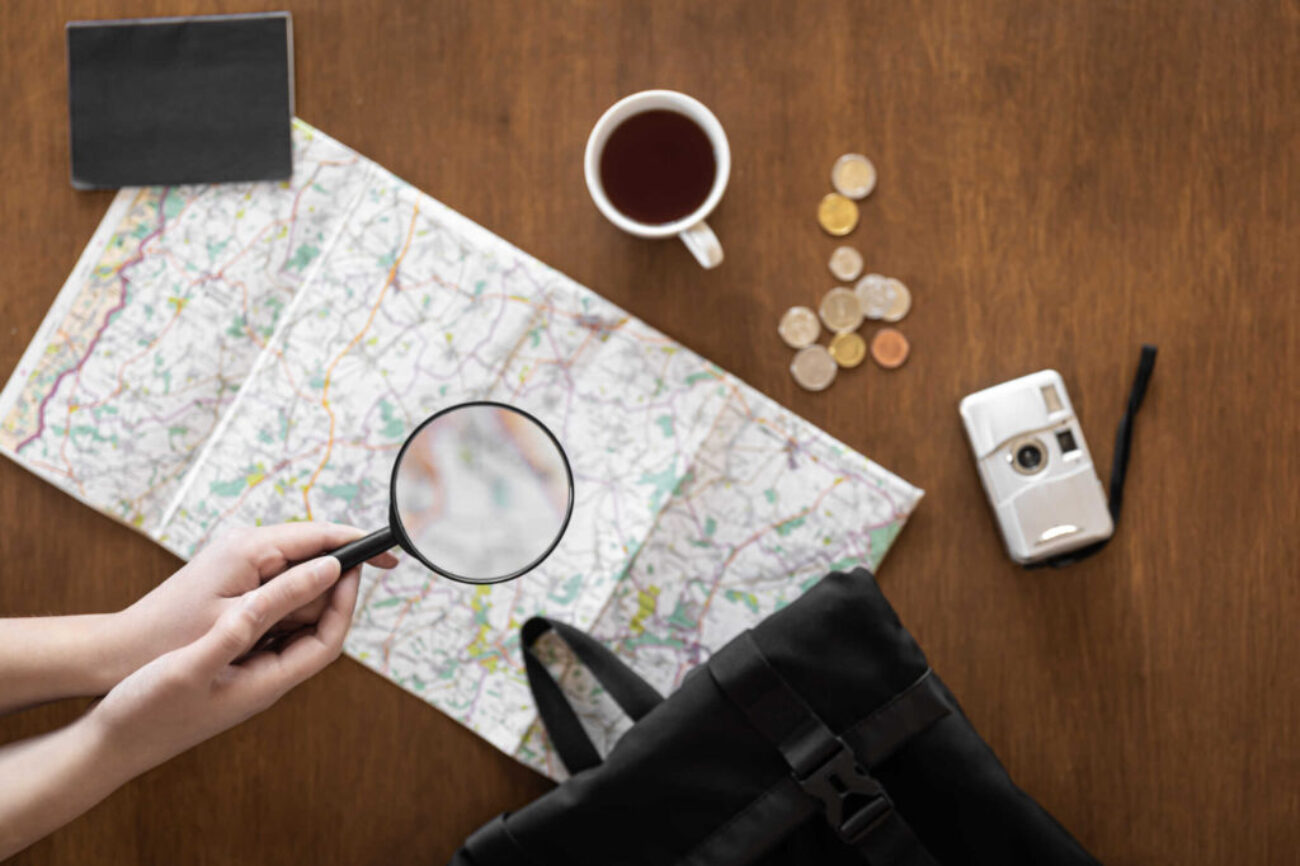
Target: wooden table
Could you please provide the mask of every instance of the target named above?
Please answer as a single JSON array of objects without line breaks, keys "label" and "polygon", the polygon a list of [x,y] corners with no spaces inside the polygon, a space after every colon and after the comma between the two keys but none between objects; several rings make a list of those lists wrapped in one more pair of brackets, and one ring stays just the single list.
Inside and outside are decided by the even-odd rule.
[{"label": "wooden table", "polygon": [[[1300,436],[1300,102],[1300,18],[1294,5],[1265,2],[839,2],[409,3],[293,2],[299,114],[443,201],[610,298],[928,491],[881,573],[885,591],[1013,775],[1106,863],[1293,863],[1300,840],[1300,579]],[[543,793],[550,784],[410,695],[345,659],[255,719],[134,782],[83,818],[31,848],[14,863],[440,863],[481,821]],[[1103,555],[1063,572],[1022,572],[1005,558],[955,413],[962,394],[1044,366],[1063,372],[1103,473],[1141,341],[1160,344],[1160,362],[1140,420],[1120,533]],[[65,20],[281,8],[285,3],[11,1],[0,6],[0,262],[0,373],[11,370],[112,197],[69,188],[63,24]],[[617,97],[648,86],[684,89],[712,106],[734,146],[733,183],[712,222],[728,251],[723,267],[704,273],[677,242],[641,242],[616,232],[589,202],[580,156],[591,123]],[[904,324],[914,357],[897,373],[863,366],[820,395],[798,390],[774,327],[788,305],[815,302],[831,284],[825,262],[834,245],[812,218],[834,158],[848,150],[870,154],[881,176],[852,240],[873,269],[904,279],[916,301]],[[177,567],[173,557],[12,465],[0,460],[0,615],[109,611],[130,603]],[[31,735],[72,719],[83,707],[66,702],[0,720],[0,741]]]}]

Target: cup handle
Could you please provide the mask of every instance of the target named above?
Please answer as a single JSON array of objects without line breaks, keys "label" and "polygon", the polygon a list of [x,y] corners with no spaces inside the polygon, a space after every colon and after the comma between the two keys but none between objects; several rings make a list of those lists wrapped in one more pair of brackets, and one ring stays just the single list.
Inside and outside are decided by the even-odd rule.
[{"label": "cup handle", "polygon": [[716,267],[723,261],[724,256],[722,247],[716,235],[706,222],[700,221],[681,232],[679,237],[688,249],[694,256],[702,267],[709,269]]}]

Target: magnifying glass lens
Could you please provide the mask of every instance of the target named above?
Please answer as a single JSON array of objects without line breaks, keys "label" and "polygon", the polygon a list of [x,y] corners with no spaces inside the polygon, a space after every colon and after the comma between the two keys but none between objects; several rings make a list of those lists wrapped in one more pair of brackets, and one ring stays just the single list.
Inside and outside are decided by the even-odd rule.
[{"label": "magnifying glass lens", "polygon": [[528,415],[505,406],[490,404],[468,404],[433,418],[415,433],[401,454],[394,476],[394,514],[411,548],[431,566],[451,577],[472,582],[493,582],[528,569],[550,552],[566,525],[572,491],[567,464],[561,448],[547,430]]}]

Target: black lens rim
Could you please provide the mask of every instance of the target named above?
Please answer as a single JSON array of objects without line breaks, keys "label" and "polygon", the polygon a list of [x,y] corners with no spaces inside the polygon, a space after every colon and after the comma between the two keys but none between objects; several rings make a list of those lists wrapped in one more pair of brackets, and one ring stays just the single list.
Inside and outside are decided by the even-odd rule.
[{"label": "black lens rim", "polygon": [[[426,418],[408,436],[394,461],[390,482],[390,506],[389,523],[398,545],[432,571],[441,576],[457,582],[472,585],[488,585],[507,582],[516,579],[533,570],[547,558],[559,544],[567,530],[573,511],[575,500],[574,478],[567,452],[550,428],[534,415],[518,407],[492,400],[476,400],[456,404],[442,409]],[[485,579],[461,575],[436,565],[416,549],[402,523],[396,506],[397,496],[396,486],[398,471],[406,451],[424,428],[442,416],[457,410],[483,406],[503,409],[516,413],[535,424],[548,436],[560,455],[565,470],[568,493],[567,508],[562,522],[552,542],[538,557],[519,569],[503,576]]]},{"label": "black lens rim", "polygon": [[[1041,465],[1043,458],[1042,449],[1033,443],[1024,443],[1017,448],[1014,458],[1019,466],[1026,471],[1036,471]],[[1032,461],[1025,459],[1026,454],[1033,454]]]}]

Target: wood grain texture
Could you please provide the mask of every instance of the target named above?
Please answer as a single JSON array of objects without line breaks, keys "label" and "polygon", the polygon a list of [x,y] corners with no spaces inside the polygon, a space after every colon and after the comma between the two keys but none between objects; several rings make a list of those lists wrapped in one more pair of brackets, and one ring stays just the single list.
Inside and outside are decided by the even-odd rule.
[{"label": "wood grain texture", "polygon": [[[11,1],[0,5],[0,262],[0,372],[8,375],[112,197],[69,188],[63,22],[73,19],[290,8],[294,14],[298,114],[431,194],[620,304],[928,491],[881,573],[884,589],[1010,772],[1106,863],[1292,864],[1300,844],[1300,513],[1300,349],[1300,100],[1300,8],[1293,2],[864,2],[458,3]],[[20,863],[440,863],[478,823],[541,794],[548,784],[424,704],[349,661],[340,662],[260,717],[149,774],[13,861]],[[1063,372],[1099,463],[1105,466],[1140,342],[1159,343],[1161,358],[1138,426],[1122,528],[1104,555],[1060,573],[1023,573],[1003,555],[955,413],[960,396],[995,382],[1050,365]],[[583,186],[580,154],[591,123],[618,97],[649,86],[685,89],[713,107],[732,138],[735,173],[713,224],[728,252],[724,266],[706,274],[676,242],[652,243],[621,236],[598,215]],[[894,374],[864,365],[820,395],[798,391],[774,327],[786,306],[814,302],[832,284],[825,263],[833,245],[812,219],[834,158],[849,149],[871,155],[881,179],[852,238],[874,270],[901,277],[916,303],[904,325],[913,358]],[[99,611],[125,606],[177,566],[167,553],[0,460],[0,616]],[[65,703],[0,720],[0,741],[33,734],[70,719],[80,708]]]}]

